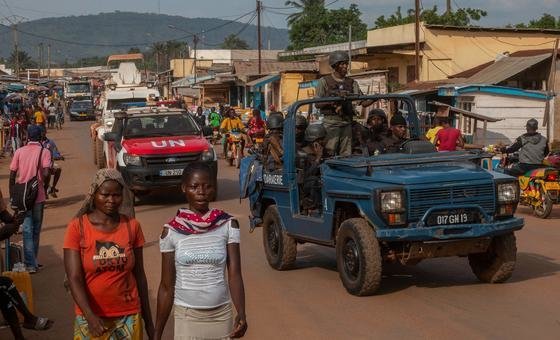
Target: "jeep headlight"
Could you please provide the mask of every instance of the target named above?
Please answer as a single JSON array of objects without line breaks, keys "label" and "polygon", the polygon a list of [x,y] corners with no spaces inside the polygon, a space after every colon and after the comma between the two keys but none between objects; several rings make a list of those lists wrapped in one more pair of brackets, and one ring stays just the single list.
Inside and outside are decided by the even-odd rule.
[{"label": "jeep headlight", "polygon": [[126,154],[126,152],[123,156],[123,160],[126,166],[127,165],[138,166],[142,166],[142,161],[140,156],[132,154]]},{"label": "jeep headlight", "polygon": [[210,147],[208,150],[204,151],[201,155],[201,161],[211,161],[215,160],[215,153],[213,147]]},{"label": "jeep headlight", "polygon": [[498,202],[499,204],[510,203],[516,202],[518,199],[518,187],[516,182],[509,182],[505,183],[502,183],[498,184],[497,189],[497,194]]},{"label": "jeep headlight", "polygon": [[403,202],[403,196],[401,191],[389,191],[387,192],[381,192],[380,194],[381,212],[384,213],[398,212],[402,211],[404,205]]},{"label": "jeep headlight", "polygon": [[519,190],[517,182],[503,182],[497,184],[496,190],[497,194],[496,217],[509,217],[513,216],[516,210],[519,198]]},{"label": "jeep headlight", "polygon": [[397,191],[383,191],[379,193],[379,208],[381,215],[388,225],[395,226],[402,225],[406,224],[405,196],[403,191],[395,190]]}]

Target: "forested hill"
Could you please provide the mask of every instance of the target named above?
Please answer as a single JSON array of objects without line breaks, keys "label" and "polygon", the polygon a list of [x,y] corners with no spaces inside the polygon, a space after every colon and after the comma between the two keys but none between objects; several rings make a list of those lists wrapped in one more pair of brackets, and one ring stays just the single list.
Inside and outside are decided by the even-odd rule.
[{"label": "forested hill", "polygon": [[[110,54],[127,52],[131,47],[136,47],[145,52],[155,42],[176,39],[187,42],[192,45],[192,38],[181,32],[167,27],[171,25],[186,31],[197,33],[202,32],[198,48],[218,48],[227,35],[239,33],[239,37],[247,42],[252,48],[256,48],[257,42],[257,26],[245,24],[251,19],[251,14],[234,23],[227,20],[207,18],[189,18],[159,14],[124,12],[116,12],[93,15],[48,18],[25,22],[18,25],[18,32],[19,47],[28,53],[34,59],[38,60],[38,44],[42,43],[51,45],[51,56],[54,61],[74,60],[85,57],[102,56]],[[263,45],[267,49],[269,42],[272,49],[284,49],[288,44],[288,30],[268,27],[262,27]],[[0,41],[4,48],[0,49],[0,56],[7,58],[12,51],[13,39],[10,28],[6,26],[0,26]]]}]

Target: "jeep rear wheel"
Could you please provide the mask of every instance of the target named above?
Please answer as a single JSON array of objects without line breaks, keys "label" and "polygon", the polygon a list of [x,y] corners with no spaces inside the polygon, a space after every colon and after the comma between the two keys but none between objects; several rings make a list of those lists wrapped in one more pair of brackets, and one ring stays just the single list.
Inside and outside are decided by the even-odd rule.
[{"label": "jeep rear wheel", "polygon": [[471,254],[468,257],[471,268],[473,272],[480,281],[488,283],[500,283],[504,282],[510,278],[514,270],[516,261],[516,239],[513,233],[506,234],[494,237],[487,251],[483,253]]},{"label": "jeep rear wheel", "polygon": [[336,252],[337,266],[341,280],[347,291],[351,294],[359,296],[373,295],[380,285],[382,270],[382,258],[378,242],[373,229],[364,219],[358,218],[351,218],[342,223],[336,237]]},{"label": "jeep rear wheel", "polygon": [[285,229],[283,228],[277,206],[273,205],[266,209],[263,219],[263,241],[266,255],[269,265],[276,270],[286,270],[293,266],[295,262],[297,254],[297,248],[296,241],[288,235]]}]

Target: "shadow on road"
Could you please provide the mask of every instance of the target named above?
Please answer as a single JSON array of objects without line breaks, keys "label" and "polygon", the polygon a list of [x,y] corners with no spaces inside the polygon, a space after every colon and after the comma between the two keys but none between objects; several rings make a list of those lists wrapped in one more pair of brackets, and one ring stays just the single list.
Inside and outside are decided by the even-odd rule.
[{"label": "shadow on road", "polygon": [[554,259],[539,254],[522,252],[517,254],[517,258],[516,269],[510,282],[520,282],[542,277],[550,276],[560,272],[560,264],[555,262]]},{"label": "shadow on road", "polygon": [[65,197],[57,199],[49,199],[45,204],[45,208],[55,208],[72,205],[72,204],[80,202],[84,200],[86,195],[82,194],[78,194],[80,195],[75,195],[67,197]]},{"label": "shadow on road", "polygon": [[219,178],[218,181],[218,194],[217,201],[226,201],[228,200],[239,199],[239,181],[225,178]]}]

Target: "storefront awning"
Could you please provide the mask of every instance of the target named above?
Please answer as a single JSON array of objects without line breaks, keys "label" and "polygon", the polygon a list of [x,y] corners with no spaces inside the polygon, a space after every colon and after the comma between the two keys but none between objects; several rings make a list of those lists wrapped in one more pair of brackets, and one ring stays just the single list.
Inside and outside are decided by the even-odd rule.
[{"label": "storefront awning", "polygon": [[261,87],[267,84],[275,81],[280,79],[280,75],[276,74],[271,74],[273,75],[269,75],[259,78],[247,83],[246,85],[250,87],[256,88]]}]

